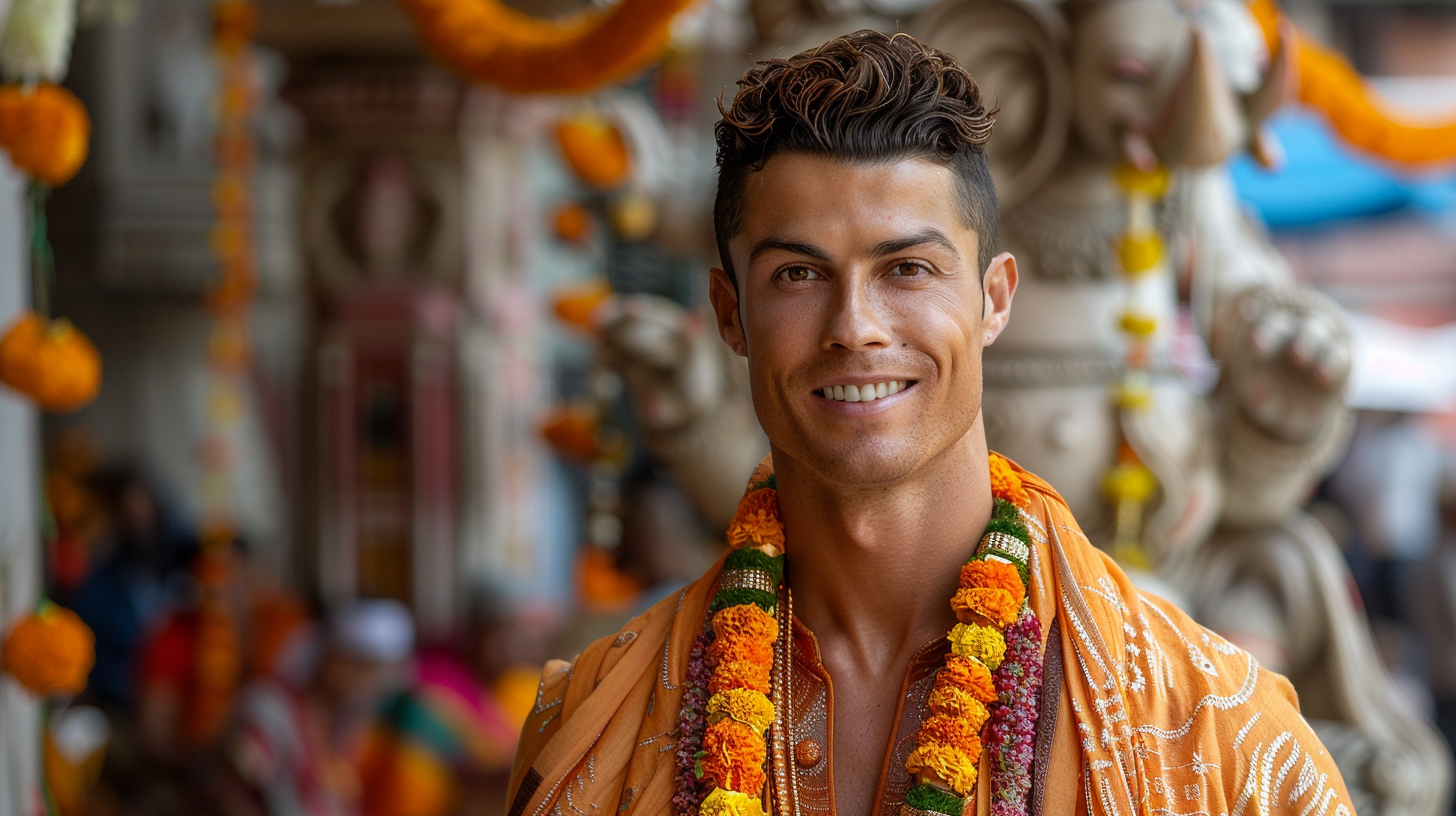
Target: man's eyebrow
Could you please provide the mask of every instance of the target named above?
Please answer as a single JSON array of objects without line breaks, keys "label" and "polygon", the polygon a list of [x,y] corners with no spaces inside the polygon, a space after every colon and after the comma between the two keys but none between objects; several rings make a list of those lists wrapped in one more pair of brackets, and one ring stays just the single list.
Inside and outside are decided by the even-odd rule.
[{"label": "man's eyebrow", "polygon": [[960,253],[952,241],[940,230],[933,228],[928,228],[920,232],[904,237],[887,240],[877,245],[872,251],[873,258],[896,254],[913,247],[930,243],[940,245],[960,259]]},{"label": "man's eyebrow", "polygon": [[819,261],[830,261],[830,255],[823,249],[817,246],[779,239],[771,237],[760,241],[754,247],[750,253],[750,260],[764,252],[772,250],[781,250],[800,255],[804,255]]}]

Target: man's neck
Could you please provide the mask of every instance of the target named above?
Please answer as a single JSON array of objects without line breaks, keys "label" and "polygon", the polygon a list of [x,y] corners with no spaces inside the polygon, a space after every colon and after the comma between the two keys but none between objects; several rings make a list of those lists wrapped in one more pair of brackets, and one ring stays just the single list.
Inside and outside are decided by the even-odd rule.
[{"label": "man's neck", "polygon": [[979,418],[962,440],[901,482],[864,488],[837,485],[776,450],[775,465],[780,511],[786,531],[787,572],[796,614],[821,640],[833,639],[871,673],[902,671],[910,652],[945,633],[955,621],[948,602],[957,585],[960,567],[972,553],[991,515],[992,505],[983,425]]}]

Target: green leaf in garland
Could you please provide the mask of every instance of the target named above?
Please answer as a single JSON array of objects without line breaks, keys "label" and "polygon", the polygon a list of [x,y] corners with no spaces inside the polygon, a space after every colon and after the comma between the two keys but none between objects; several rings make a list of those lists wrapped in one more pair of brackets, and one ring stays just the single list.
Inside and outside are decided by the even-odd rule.
[{"label": "green leaf in garland", "polygon": [[784,567],[784,556],[770,557],[757,549],[747,548],[733,550],[727,557],[724,564],[724,569],[756,569],[767,573],[775,584],[781,583]]},{"label": "green leaf in garland", "polygon": [[753,604],[757,605],[772,615],[776,615],[777,603],[777,598],[775,594],[759,590],[743,588],[739,589],[728,589],[719,591],[709,606],[709,613],[713,614],[722,609],[738,605]]},{"label": "green leaf in garland", "polygon": [[905,798],[905,804],[923,811],[944,814],[948,816],[961,816],[965,805],[964,799],[956,796],[952,793],[931,785],[922,784],[914,787],[907,791]]}]

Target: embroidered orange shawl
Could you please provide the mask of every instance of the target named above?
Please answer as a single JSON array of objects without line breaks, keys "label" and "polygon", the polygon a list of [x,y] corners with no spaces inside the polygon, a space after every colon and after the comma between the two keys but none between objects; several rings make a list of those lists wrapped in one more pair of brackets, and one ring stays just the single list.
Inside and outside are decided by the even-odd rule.
[{"label": "embroidered orange shawl", "polygon": [[[1060,618],[1064,692],[1072,710],[1059,713],[1057,729],[1075,728],[1081,768],[1051,767],[1049,779],[1078,778],[1087,812],[1093,816],[1354,816],[1347,793],[1332,760],[1298,712],[1295,694],[1286,679],[1261,669],[1252,657],[1196,624],[1174,606],[1139,593],[1115,563],[1087,541],[1061,499],[1045,482],[1019,469],[1030,499],[1021,510],[1033,540],[1031,605],[1044,622]],[[679,706],[692,642],[701,630],[721,562],[705,576],[628,623],[617,636],[593,643],[573,664],[549,663],[523,734],[510,785],[510,816],[541,816],[553,812],[670,814],[674,788]]]}]

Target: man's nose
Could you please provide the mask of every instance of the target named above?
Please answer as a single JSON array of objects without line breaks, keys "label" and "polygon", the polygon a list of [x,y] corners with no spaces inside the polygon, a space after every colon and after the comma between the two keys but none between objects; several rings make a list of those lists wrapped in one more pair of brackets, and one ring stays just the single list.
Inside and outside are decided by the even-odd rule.
[{"label": "man's nose", "polygon": [[857,281],[846,281],[836,289],[824,331],[822,346],[826,351],[838,348],[853,350],[889,347],[893,342],[882,307],[865,283]]}]

